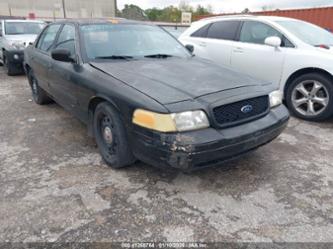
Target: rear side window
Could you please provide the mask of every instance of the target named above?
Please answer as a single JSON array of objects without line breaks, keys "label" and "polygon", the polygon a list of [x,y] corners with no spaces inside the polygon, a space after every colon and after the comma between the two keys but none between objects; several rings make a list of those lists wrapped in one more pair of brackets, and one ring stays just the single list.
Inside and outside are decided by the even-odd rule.
[{"label": "rear side window", "polygon": [[55,46],[56,49],[65,49],[69,50],[72,56],[75,55],[75,26],[73,25],[65,24],[63,28],[59,35],[59,37]]},{"label": "rear side window", "polygon": [[265,39],[272,36],[276,36],[280,38],[282,41],[281,47],[293,47],[293,45],[283,34],[272,27],[266,24],[260,22],[254,21],[247,21],[243,24],[242,28],[239,41],[244,42],[258,44],[265,44]]},{"label": "rear side window", "polygon": [[209,24],[205,25],[204,27],[202,27],[198,30],[194,32],[191,36],[192,37],[207,37],[208,31],[211,24]]},{"label": "rear side window", "polygon": [[240,22],[238,21],[219,21],[221,22],[216,22],[211,25],[208,30],[207,38],[219,39],[228,40],[235,40],[238,28],[240,24]]},{"label": "rear side window", "polygon": [[41,50],[46,52],[49,51],[53,44],[55,40],[57,34],[61,26],[60,24],[55,24],[57,25],[53,25],[49,26],[46,30],[44,30],[40,38],[39,39],[36,47]]}]

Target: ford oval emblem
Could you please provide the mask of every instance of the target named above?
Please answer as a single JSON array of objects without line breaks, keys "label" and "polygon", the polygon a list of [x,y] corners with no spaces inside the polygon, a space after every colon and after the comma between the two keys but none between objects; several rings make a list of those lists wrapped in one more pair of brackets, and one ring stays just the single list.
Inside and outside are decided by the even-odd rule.
[{"label": "ford oval emblem", "polygon": [[242,107],[241,110],[244,114],[250,113],[253,109],[253,106],[251,105],[246,105]]}]

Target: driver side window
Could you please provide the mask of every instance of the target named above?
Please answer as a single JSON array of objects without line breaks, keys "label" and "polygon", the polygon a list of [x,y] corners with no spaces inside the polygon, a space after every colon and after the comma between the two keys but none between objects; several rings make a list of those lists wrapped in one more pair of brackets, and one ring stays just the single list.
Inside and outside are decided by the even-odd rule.
[{"label": "driver side window", "polygon": [[275,36],[280,38],[282,42],[281,46],[284,47],[294,47],[292,43],[281,33],[275,29],[268,25],[260,22],[254,21],[245,21],[242,27],[239,40],[241,42],[251,43],[256,44],[260,44],[264,45],[265,43],[265,39],[272,36]]},{"label": "driver side window", "polygon": [[71,56],[75,56],[75,27],[74,25],[66,24],[62,29],[59,35],[59,37],[56,43],[55,48],[56,49],[65,49],[71,52]]},{"label": "driver side window", "polygon": [[41,50],[47,52],[49,51],[53,44],[57,34],[61,26],[60,24],[55,24],[57,25],[53,25],[49,26],[46,30],[45,29],[39,39],[37,44],[36,47]]}]

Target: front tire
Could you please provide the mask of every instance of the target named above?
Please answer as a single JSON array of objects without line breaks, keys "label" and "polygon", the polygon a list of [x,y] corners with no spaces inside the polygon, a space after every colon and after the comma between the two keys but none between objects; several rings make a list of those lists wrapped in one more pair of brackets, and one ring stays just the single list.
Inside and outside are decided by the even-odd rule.
[{"label": "front tire", "polygon": [[132,164],[135,160],[132,154],[128,141],[126,132],[125,127],[121,118],[119,114],[113,106],[106,102],[102,102],[95,108],[93,124],[95,138],[100,152],[104,160],[110,167],[115,168],[121,168]]},{"label": "front tire", "polygon": [[310,74],[305,74],[297,78],[291,83],[287,89],[286,95],[286,99],[287,105],[289,109],[293,115],[302,119],[310,121],[319,121],[324,120],[330,118],[333,114],[333,83],[331,79],[322,74],[318,73],[308,73]]},{"label": "front tire", "polygon": [[37,80],[32,71],[33,70],[29,70],[28,73],[28,78],[29,82],[32,92],[32,96],[34,100],[34,102],[40,105],[44,105],[49,103],[53,101],[51,99],[47,94],[39,85]]}]

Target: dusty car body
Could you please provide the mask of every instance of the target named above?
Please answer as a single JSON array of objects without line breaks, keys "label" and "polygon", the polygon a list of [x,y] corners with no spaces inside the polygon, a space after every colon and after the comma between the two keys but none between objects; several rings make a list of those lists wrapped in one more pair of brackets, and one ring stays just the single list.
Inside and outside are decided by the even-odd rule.
[{"label": "dusty car body", "polygon": [[[167,168],[171,167],[186,170],[197,169],[215,165],[255,149],[269,142],[278,136],[286,126],[289,118],[288,111],[281,102],[282,98],[272,85],[237,73],[192,56],[176,39],[160,28],[152,25],[123,20],[101,21],[76,21],[72,20],[50,24],[41,34],[33,46],[29,46],[25,51],[25,66],[35,101],[40,104],[48,103],[52,99],[87,124],[89,133],[94,136],[103,158],[111,167],[117,168],[129,165],[138,159],[155,166]],[[48,44],[49,49],[43,52],[43,38],[49,33],[54,33],[54,41]],[[57,42],[64,36],[68,37],[66,41]]]}]

